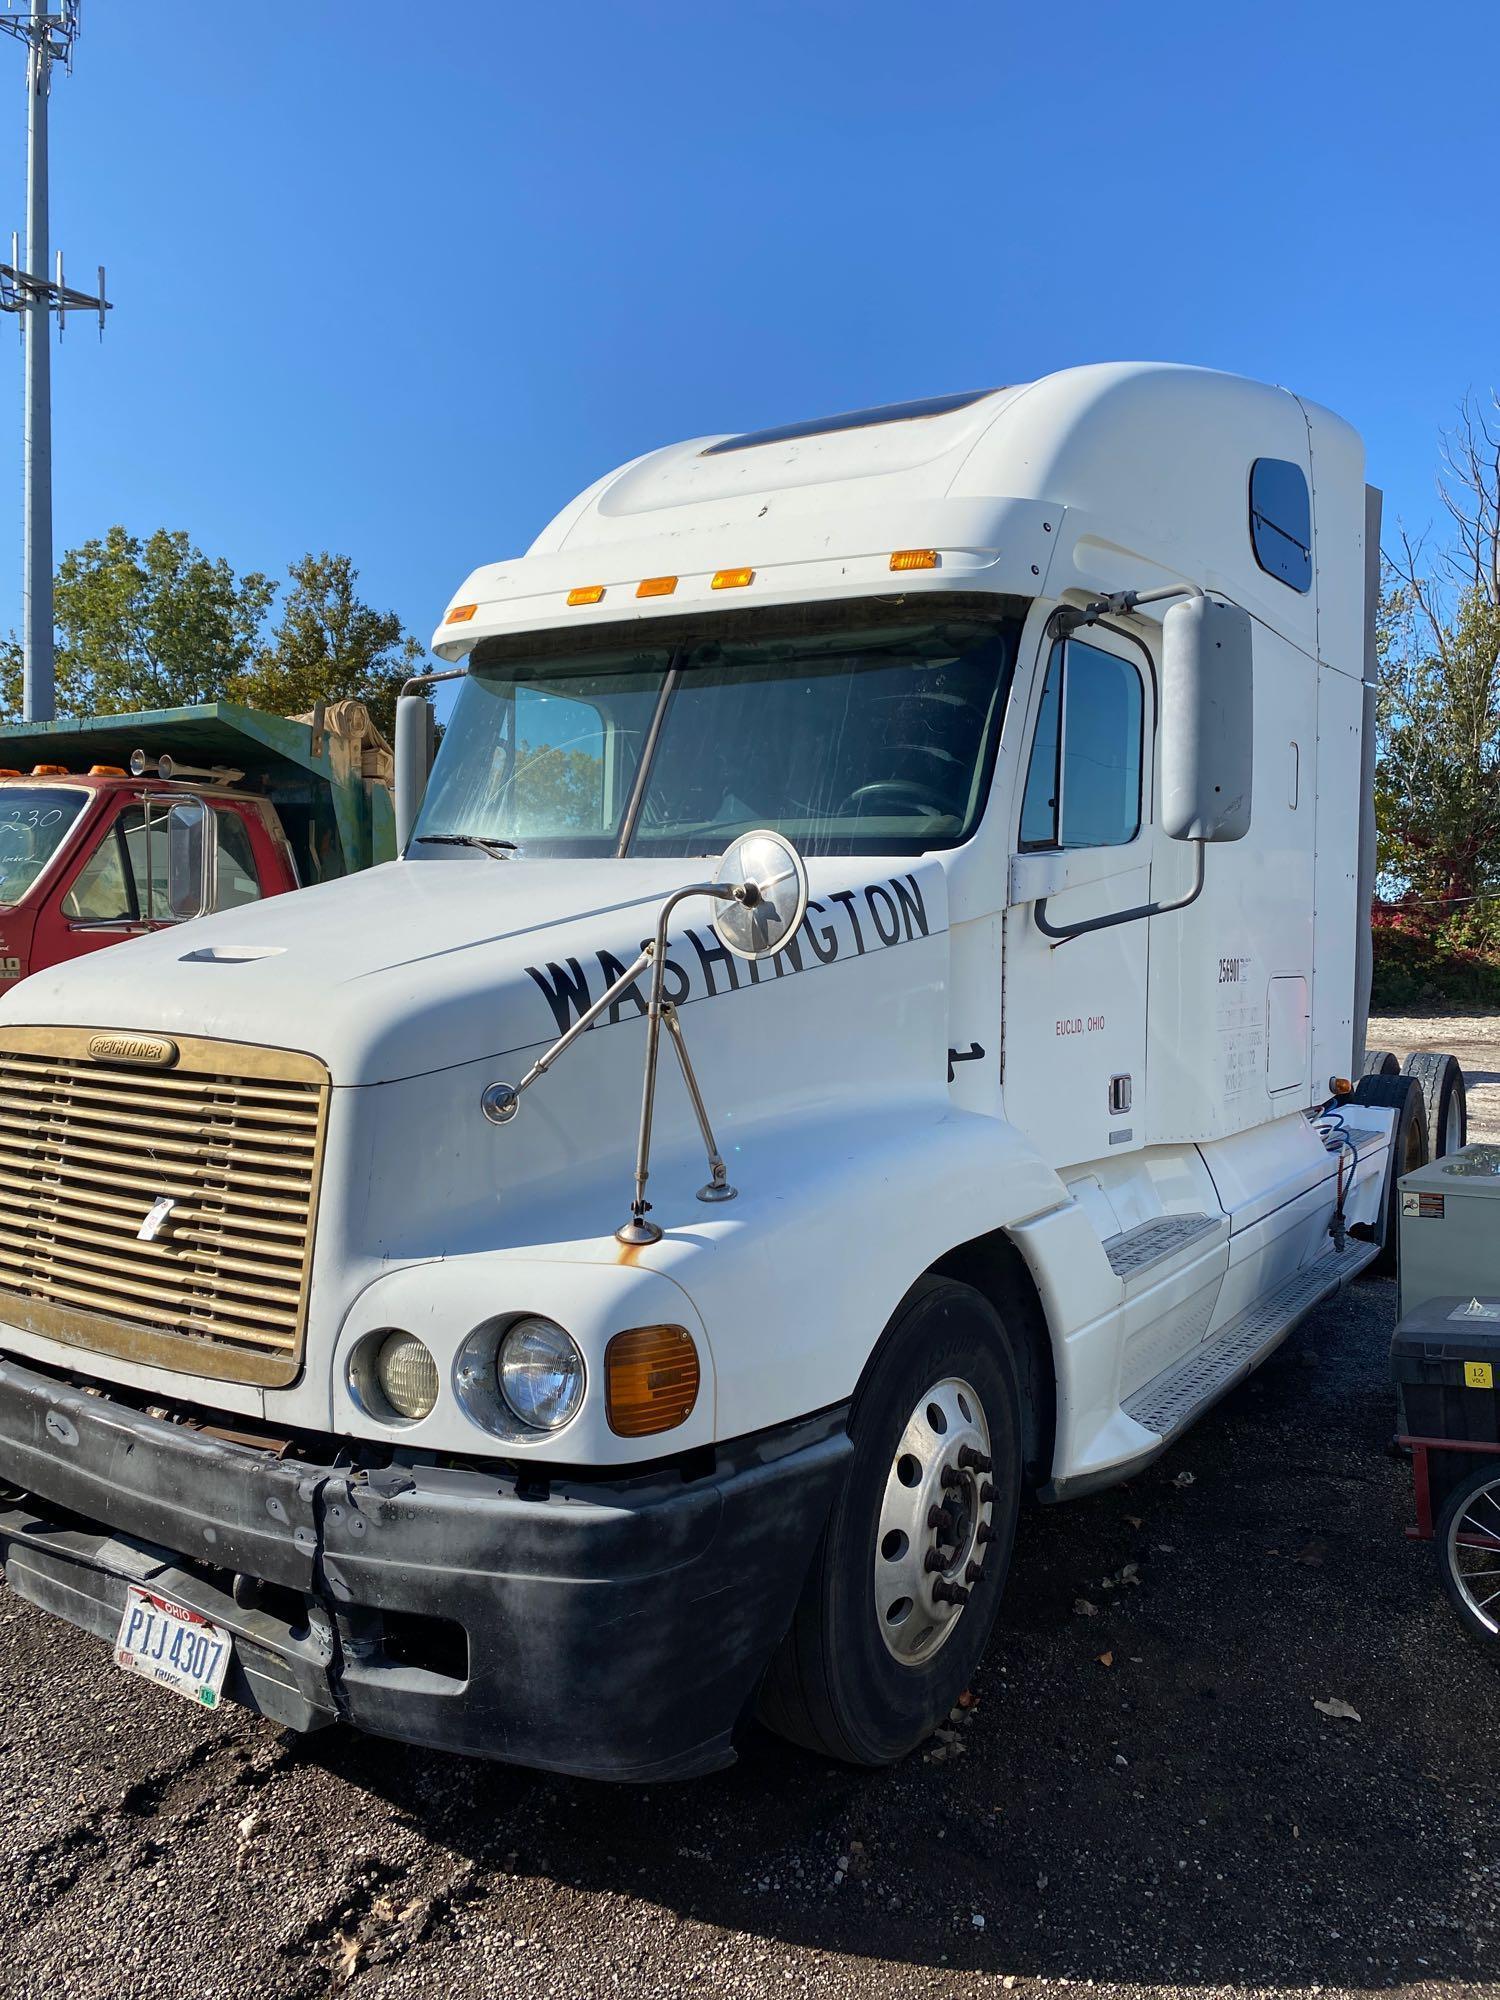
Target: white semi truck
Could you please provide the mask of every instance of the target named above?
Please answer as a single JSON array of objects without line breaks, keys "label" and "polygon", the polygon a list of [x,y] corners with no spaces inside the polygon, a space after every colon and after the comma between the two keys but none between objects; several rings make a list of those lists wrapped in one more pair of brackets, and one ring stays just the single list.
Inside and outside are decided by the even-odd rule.
[{"label": "white semi truck", "polygon": [[[1022,1499],[1064,1501],[1136,1474],[1386,1246],[1395,1173],[1425,1157],[1429,1120],[1421,1082],[1362,1075],[1372,862],[1370,673],[1379,523],[1357,436],[1340,419],[1286,391],[1183,366],[1115,365],[651,452],[583,492],[519,559],[481,567],[454,597],[433,643],[460,686],[429,780],[425,705],[412,697],[398,726],[397,862],[31,977],[0,1006],[0,1555],[13,1590],[114,1645],[114,1660],[210,1707],[225,1693],[302,1730],[336,1720],[423,1744],[614,1779],[679,1777],[726,1763],[749,1716],[842,1759],[878,1764],[919,1743],[968,1682],[995,1623]],[[1462,1086],[1445,1060],[1423,1073],[1444,1133]]]}]

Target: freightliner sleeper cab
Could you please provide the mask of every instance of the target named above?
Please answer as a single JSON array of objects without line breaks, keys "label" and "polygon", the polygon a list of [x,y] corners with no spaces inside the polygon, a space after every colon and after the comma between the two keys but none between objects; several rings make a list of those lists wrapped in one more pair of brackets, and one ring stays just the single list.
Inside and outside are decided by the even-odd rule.
[{"label": "freightliner sleeper cab", "polygon": [[802,1744],[860,1764],[894,1760],[922,1739],[969,1681],[997,1618],[1022,1498],[1061,1502],[1140,1472],[1323,1300],[1384,1254],[1394,1172],[1423,1157],[1428,1122],[1417,1084],[1361,1075],[1372,871],[1369,687],[1379,514],[1353,430],[1289,391],[1182,366],[1116,365],[652,452],[598,481],[514,560],[480,567],[454,596],[433,642],[458,695],[429,778],[422,713],[399,722],[396,862],[29,978],[0,1008],[0,1553],[12,1589],[113,1646],[115,1660],[209,1706],[227,1695],[301,1730],[340,1720],[408,1741],[597,1777],[663,1779],[722,1766],[754,1715]]}]

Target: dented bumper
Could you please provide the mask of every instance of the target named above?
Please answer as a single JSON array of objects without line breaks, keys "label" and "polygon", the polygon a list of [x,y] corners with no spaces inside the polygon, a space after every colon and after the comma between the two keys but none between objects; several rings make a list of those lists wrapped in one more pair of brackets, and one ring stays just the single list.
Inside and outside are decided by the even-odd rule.
[{"label": "dented bumper", "polygon": [[722,1448],[712,1471],[686,1479],[677,1467],[612,1483],[416,1463],[367,1473],[286,1460],[151,1417],[0,1358],[0,1564],[17,1594],[101,1638],[113,1638],[128,1583],[143,1583],[216,1621],[236,1638],[227,1693],[278,1722],[303,1730],[338,1720],[403,1741],[592,1777],[643,1781],[692,1775],[733,1761],[732,1737],[790,1617],[819,1532],[851,1451],[840,1410]]}]

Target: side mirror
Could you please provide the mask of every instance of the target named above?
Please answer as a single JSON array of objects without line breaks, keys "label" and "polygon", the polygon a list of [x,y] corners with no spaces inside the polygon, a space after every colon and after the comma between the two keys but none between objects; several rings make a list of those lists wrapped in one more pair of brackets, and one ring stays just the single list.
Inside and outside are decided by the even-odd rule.
[{"label": "side mirror", "polygon": [[805,864],[788,839],[771,830],[758,830],[741,835],[724,853],[713,879],[713,890],[721,896],[728,889],[733,899],[720,901],[711,922],[725,948],[745,959],[759,959],[775,955],[802,922],[806,912],[808,885]]},{"label": "side mirror", "polygon": [[394,808],[396,853],[403,854],[409,842],[423,801],[434,756],[434,719],[431,705],[424,695],[401,695],[396,704],[394,739]]},{"label": "side mirror", "polygon": [[215,896],[216,843],[211,808],[200,798],[185,798],[173,802],[167,815],[167,913],[173,921],[191,921],[211,910]]},{"label": "side mirror", "polygon": [[1161,781],[1160,822],[1165,833],[1175,840],[1222,842],[1239,840],[1251,825],[1253,710],[1252,621],[1244,609],[1200,595],[1174,603],[1164,615],[1162,651]]}]

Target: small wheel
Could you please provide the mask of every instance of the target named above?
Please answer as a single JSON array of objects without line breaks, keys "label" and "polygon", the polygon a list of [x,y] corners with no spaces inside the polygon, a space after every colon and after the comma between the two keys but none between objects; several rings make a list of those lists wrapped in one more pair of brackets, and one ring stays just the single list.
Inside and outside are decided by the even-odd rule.
[{"label": "small wheel", "polygon": [[851,1408],[854,1456],[842,1494],[833,1509],[789,1633],[772,1664],[759,1702],[762,1721],[795,1743],[857,1765],[895,1762],[931,1734],[968,1684],[990,1636],[1007,1574],[1019,1502],[1021,1465],[1020,1399],[1015,1361],[1001,1317],[980,1293],[954,1280],[928,1278],[907,1296],[881,1341]]},{"label": "small wheel", "polygon": [[1403,1066],[1402,1074],[1416,1080],[1423,1092],[1427,1112],[1432,1159],[1442,1158],[1461,1149],[1467,1141],[1466,1088],[1460,1064],[1452,1054],[1424,1051],[1408,1055]]},{"label": "small wheel", "polygon": [[1394,1052],[1376,1049],[1366,1051],[1361,1072],[1362,1076],[1397,1076],[1401,1074],[1401,1065]]},{"label": "small wheel", "polygon": [[1349,1102],[1396,1110],[1391,1159],[1386,1178],[1384,1230],[1381,1250],[1371,1267],[1377,1274],[1392,1275],[1397,1270],[1400,1208],[1399,1178],[1427,1164],[1430,1155],[1425,1096],[1415,1078],[1378,1074],[1361,1077]]},{"label": "small wheel", "polygon": [[1500,1464],[1490,1458],[1453,1491],[1442,1510],[1435,1537],[1439,1565],[1446,1591],[1467,1631],[1500,1658]]}]

